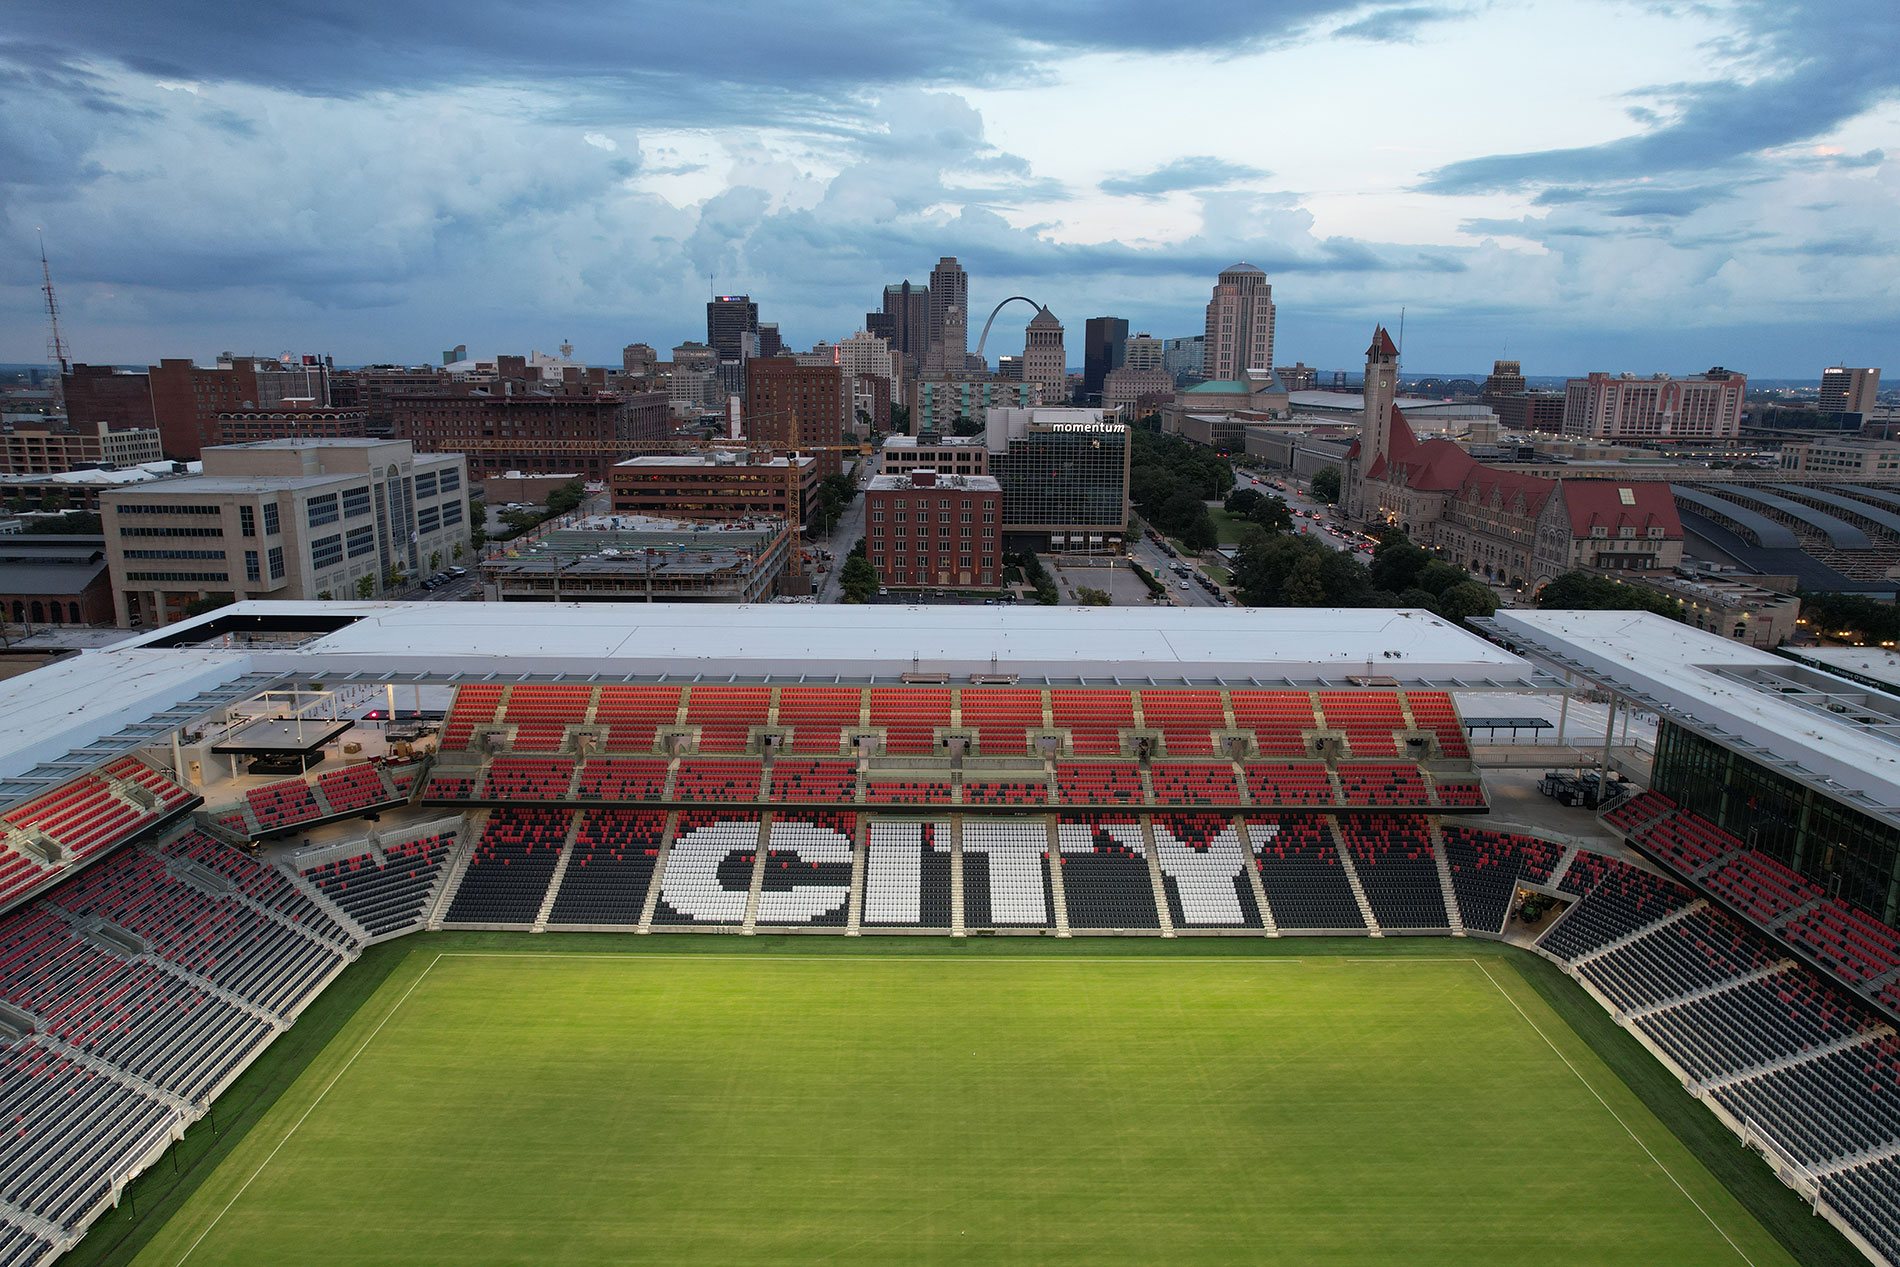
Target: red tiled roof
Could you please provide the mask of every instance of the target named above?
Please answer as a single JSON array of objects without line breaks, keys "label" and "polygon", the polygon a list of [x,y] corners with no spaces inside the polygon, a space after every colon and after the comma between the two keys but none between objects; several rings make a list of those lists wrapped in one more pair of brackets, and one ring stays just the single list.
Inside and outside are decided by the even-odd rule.
[{"label": "red tiled roof", "polygon": [[[1613,537],[1619,528],[1628,526],[1643,534],[1651,527],[1662,527],[1666,539],[1681,539],[1683,529],[1667,483],[1653,480],[1622,485],[1612,480],[1557,480],[1486,466],[1449,439],[1418,440],[1398,406],[1392,410],[1390,459],[1376,458],[1364,478],[1394,482],[1419,491],[1456,493],[1461,501],[1488,504],[1495,494],[1501,504],[1509,508],[1521,494],[1526,516],[1536,517],[1560,486],[1573,537],[1588,538],[1593,527],[1605,527]],[[1360,450],[1356,440],[1347,456],[1356,456]]]},{"label": "red tiled roof", "polygon": [[1683,532],[1673,495],[1665,481],[1644,481],[1621,484],[1611,480],[1573,480],[1564,482],[1563,493],[1573,536],[1588,537],[1594,527],[1605,527],[1613,537],[1621,527],[1630,527],[1641,533],[1652,527],[1661,528],[1666,539],[1681,539]]},{"label": "red tiled roof", "polygon": [[1368,349],[1368,357],[1379,356],[1396,358],[1398,354],[1397,349],[1389,334],[1383,326],[1377,326],[1372,343]]}]

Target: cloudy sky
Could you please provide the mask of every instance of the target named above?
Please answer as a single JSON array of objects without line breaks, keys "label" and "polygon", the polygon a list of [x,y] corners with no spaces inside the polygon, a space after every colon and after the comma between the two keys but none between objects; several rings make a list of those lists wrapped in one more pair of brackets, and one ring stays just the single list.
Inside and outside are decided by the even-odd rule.
[{"label": "cloudy sky", "polygon": [[[1533,373],[1733,366],[1760,376],[1814,376],[1825,362],[1900,365],[1900,38],[1893,0],[1398,0],[1207,0],[1181,8],[1122,0],[887,0],[690,6],[613,1],[282,0],[269,6],[202,0],[9,0],[0,33],[0,362],[44,358],[35,228],[44,226],[75,358],[136,363],[163,356],[326,351],[343,360],[427,360],[457,342],[480,354],[572,343],[587,360],[615,362],[622,343],[702,337],[706,289],[751,292],[795,346],[852,333],[886,281],[923,278],[941,253],[969,268],[973,328],[994,302],[1021,292],[1048,304],[1070,327],[1073,363],[1084,318],[1110,312],[1159,335],[1197,333],[1213,274],[1238,258],[1266,268],[1276,288],[1281,358],[1332,368],[1360,361],[1372,322],[1406,316],[1408,368],[1464,372],[1515,356]],[[1006,311],[989,352],[1019,348],[1024,309]]]}]

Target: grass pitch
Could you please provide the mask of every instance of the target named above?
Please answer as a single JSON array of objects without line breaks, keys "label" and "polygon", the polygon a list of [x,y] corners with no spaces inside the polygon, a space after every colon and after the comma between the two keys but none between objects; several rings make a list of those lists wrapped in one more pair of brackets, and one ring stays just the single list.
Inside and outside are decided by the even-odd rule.
[{"label": "grass pitch", "polygon": [[527,953],[455,952],[423,939],[138,1255],[149,1264],[937,1262],[1404,1264],[1782,1264],[1794,1261],[1493,948],[1467,959],[1456,941],[1349,954],[1125,952],[1012,953],[1006,942],[958,952],[928,942],[799,944],[798,953],[721,955],[729,939],[680,939],[637,953],[563,954],[552,936]]}]

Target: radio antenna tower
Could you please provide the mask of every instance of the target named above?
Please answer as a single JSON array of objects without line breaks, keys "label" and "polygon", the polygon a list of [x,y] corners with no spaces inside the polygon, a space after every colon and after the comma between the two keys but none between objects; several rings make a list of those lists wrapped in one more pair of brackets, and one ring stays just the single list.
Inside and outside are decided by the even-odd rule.
[{"label": "radio antenna tower", "polygon": [[50,276],[50,268],[44,244],[43,230],[39,230],[43,283],[42,287],[50,328],[48,346],[48,358],[55,371],[52,387],[52,397],[54,404],[63,410],[63,378],[69,367],[67,347],[59,329],[59,311],[55,289]]}]

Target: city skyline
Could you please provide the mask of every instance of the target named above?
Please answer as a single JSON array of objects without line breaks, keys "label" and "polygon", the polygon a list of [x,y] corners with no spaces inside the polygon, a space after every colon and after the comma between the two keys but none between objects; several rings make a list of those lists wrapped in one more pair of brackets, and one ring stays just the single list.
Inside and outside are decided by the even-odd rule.
[{"label": "city skyline", "polygon": [[[709,34],[636,5],[536,17],[529,38],[480,3],[446,29],[413,7],[337,5],[323,20],[284,15],[268,28],[112,3],[82,30],[52,4],[16,5],[0,100],[0,362],[45,359],[34,230],[44,225],[74,360],[142,363],[164,356],[323,350],[343,361],[424,361],[457,342],[481,353],[572,340],[581,359],[608,365],[635,339],[666,347],[702,328],[707,291],[750,294],[795,348],[849,336],[888,285],[954,255],[968,271],[971,313],[1022,292],[1070,323],[1110,313],[1162,338],[1199,330],[1213,277],[1242,259],[1265,270],[1275,290],[1278,359],[1351,367],[1372,323],[1406,315],[1408,367],[1471,372],[1509,356],[1535,375],[1731,366],[1758,378],[1815,377],[1826,363],[1885,364],[1900,328],[1900,259],[1892,228],[1900,180],[1900,34],[1877,2],[1652,6],[1565,0],[1499,9],[1291,0],[1155,19],[1108,8],[1090,25],[984,9],[763,12]],[[1003,321],[988,351],[1016,352],[1023,323]]]}]

